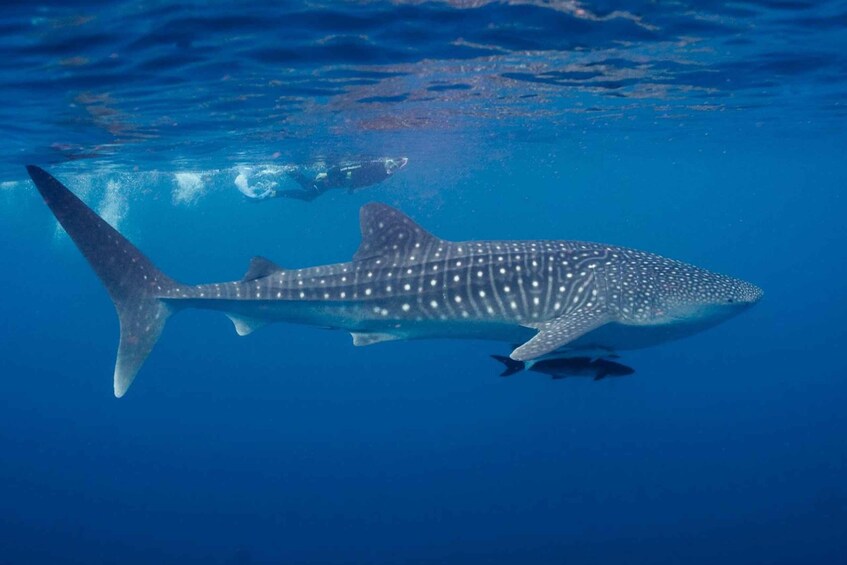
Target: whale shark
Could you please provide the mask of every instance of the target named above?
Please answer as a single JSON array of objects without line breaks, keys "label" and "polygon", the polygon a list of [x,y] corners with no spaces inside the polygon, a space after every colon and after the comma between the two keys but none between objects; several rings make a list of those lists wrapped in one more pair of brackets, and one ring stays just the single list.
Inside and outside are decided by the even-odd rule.
[{"label": "whale shark", "polygon": [[647,252],[612,245],[575,241],[447,241],[430,233],[399,210],[381,203],[365,204],[360,211],[361,244],[350,262],[296,269],[285,268],[263,257],[254,257],[243,278],[233,281],[192,285],[181,283],[164,274],[138,249],[55,178],[36,165],[26,168],[48,207],[102,281],[115,306],[119,318],[120,336],[113,380],[115,397],[123,397],[159,338],[169,317],[188,308],[214,309],[230,317],[239,335],[246,335],[271,322],[290,322],[350,331],[356,346],[395,340],[434,338],[487,339],[521,344],[509,356],[515,361],[529,361],[560,349],[613,351],[647,347],[698,333],[744,311],[762,298],[762,290],[751,283]]}]

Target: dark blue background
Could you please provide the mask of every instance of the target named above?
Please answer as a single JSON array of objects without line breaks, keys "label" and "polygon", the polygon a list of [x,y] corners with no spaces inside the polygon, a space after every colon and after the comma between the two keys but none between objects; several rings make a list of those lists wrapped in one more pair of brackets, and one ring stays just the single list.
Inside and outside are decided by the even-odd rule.
[{"label": "dark blue background", "polygon": [[[680,92],[668,98],[613,97],[560,85],[529,98],[498,118],[470,112],[475,100],[446,98],[414,107],[389,101],[374,114],[451,115],[449,128],[425,126],[363,132],[336,131],[335,137],[262,139],[234,120],[225,134],[209,124],[111,147],[96,159],[69,162],[42,140],[55,136],[81,143],[89,136],[121,137],[96,122],[54,123],[55,114],[37,112],[79,94],[44,96],[37,87],[18,113],[31,116],[31,131],[10,134],[0,197],[0,563],[757,563],[839,563],[847,553],[847,392],[843,362],[845,257],[843,108],[829,102],[845,86],[764,68],[754,90]],[[87,264],[57,227],[19,166],[34,155],[96,208],[112,197],[114,220],[167,273],[187,283],[237,279],[255,253],[292,268],[348,260],[358,245],[357,208],[371,199],[396,204],[436,234],[449,239],[519,238],[584,239],[645,249],[749,280],[766,290],[762,304],[718,328],[683,341],[624,355],[638,373],[623,379],[551,381],[533,373],[499,380],[499,366],[487,355],[509,351],[505,344],[453,341],[395,342],[355,349],[345,333],[278,324],[239,339],[225,316],[190,311],[175,317],[125,399],[113,399],[111,380],[118,330],[112,304]],[[255,165],[278,150],[281,161],[364,150],[410,156],[410,165],[393,179],[355,195],[330,194],[310,204],[290,201],[247,202],[235,189],[233,163]],[[809,6],[763,8],[760,1],[721,25],[796,20],[795,34],[825,23]],[[542,25],[533,8],[490,5],[480,10],[455,10],[453,26],[470,26],[503,13],[526,25]],[[300,100],[335,111],[307,109],[299,117],[319,130],[361,111],[307,96]],[[446,5],[377,6],[376,16],[402,28],[431,11],[453,13]],[[575,26],[601,26],[584,40],[603,51],[628,22],[559,17]],[[632,35],[641,47],[674,37],[687,20],[677,13],[644,11],[666,37]],[[175,171],[194,171],[204,183],[191,203],[175,200]],[[169,114],[197,112],[183,91],[160,88],[158,104]],[[149,109],[104,77],[116,107],[142,121]],[[724,50],[712,65],[747,81],[749,58]],[[602,119],[544,111],[571,108],[577,98],[604,110]],[[325,35],[327,19],[302,17],[299,40]],[[445,62],[460,58],[437,50],[439,37],[413,49]],[[843,65],[832,44],[815,45],[827,69]],[[166,10],[128,19],[137,26],[176,17]],[[32,74],[49,73],[51,56],[36,50]],[[232,20],[228,33],[262,30],[262,22]],[[741,34],[757,48],[772,53],[774,37]],[[415,35],[376,40],[402,51]],[[265,110],[259,100],[233,112],[234,117]],[[570,46],[557,44],[540,60],[569,53]],[[701,32],[707,41],[726,40],[712,28]],[[705,100],[721,111],[690,110]],[[206,133],[230,142],[205,146]],[[119,16],[106,10],[93,25]],[[151,72],[152,87],[168,73]],[[13,105],[0,114],[11,125]],[[183,21],[180,33],[199,33]],[[419,64],[412,55],[393,62]],[[486,90],[484,108],[497,99]],[[33,17],[21,7],[20,22]]]}]

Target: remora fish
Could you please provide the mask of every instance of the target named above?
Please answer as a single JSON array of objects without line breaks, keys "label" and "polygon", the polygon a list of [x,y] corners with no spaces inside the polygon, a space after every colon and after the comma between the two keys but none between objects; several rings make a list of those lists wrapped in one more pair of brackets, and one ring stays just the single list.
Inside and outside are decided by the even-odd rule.
[{"label": "remora fish", "polygon": [[567,241],[484,241],[450,242],[433,236],[399,211],[383,204],[366,204],[360,211],[362,242],[351,262],[300,269],[284,269],[261,257],[254,258],[245,276],[240,281],[195,285],[180,284],[157,269],[150,260],[53,177],[36,166],[27,169],[44,200],[100,278],[114,302],[120,320],[120,338],[114,375],[114,395],[123,396],[162,332],[168,316],[188,307],[218,310],[231,317],[240,336],[269,323],[282,321],[345,329],[352,333],[354,344],[363,345],[389,340],[443,337],[489,339],[524,343],[513,351],[510,358],[523,361],[536,358],[567,345],[574,350],[586,346],[617,350],[645,347],[696,333],[742,312],[760,299],[763,292],[752,284],[649,253],[602,244]]},{"label": "remora fish", "polygon": [[490,356],[505,365],[505,370],[500,376],[506,377],[525,370],[549,375],[552,379],[560,379],[572,376],[590,376],[596,381],[609,376],[622,376],[629,375],[635,372],[631,367],[615,362],[600,358],[582,357],[561,357],[545,358],[535,361],[517,361],[510,358],[497,355]]}]

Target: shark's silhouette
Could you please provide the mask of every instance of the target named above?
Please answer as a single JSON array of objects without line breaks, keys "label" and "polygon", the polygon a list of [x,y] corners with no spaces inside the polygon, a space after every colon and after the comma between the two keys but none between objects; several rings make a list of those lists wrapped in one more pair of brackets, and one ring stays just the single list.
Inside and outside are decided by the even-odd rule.
[{"label": "shark's silhouette", "polygon": [[56,179],[36,166],[27,169],[48,206],[99,276],[115,304],[120,321],[120,339],[114,376],[114,392],[119,398],[126,392],[172,314],[189,307],[222,311],[232,319],[240,336],[268,323],[282,321],[345,329],[352,333],[354,344],[363,345],[389,340],[443,337],[490,339],[524,343],[511,353],[512,360],[531,360],[567,345],[570,350],[585,348],[612,350],[643,347],[693,334],[742,312],[760,299],[763,291],[749,283],[645,252],[608,245],[571,241],[447,241],[432,235],[395,208],[373,203],[361,208],[362,243],[351,262],[300,269],[285,269],[266,259],[255,257],[242,280],[190,286],[171,279]]}]

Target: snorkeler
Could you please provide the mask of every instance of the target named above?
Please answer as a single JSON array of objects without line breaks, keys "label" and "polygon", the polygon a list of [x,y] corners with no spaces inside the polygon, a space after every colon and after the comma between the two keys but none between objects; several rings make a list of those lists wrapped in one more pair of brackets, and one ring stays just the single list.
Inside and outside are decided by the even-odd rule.
[{"label": "snorkeler", "polygon": [[408,164],[408,157],[383,158],[364,161],[348,162],[334,166],[314,177],[310,177],[294,170],[288,174],[303,188],[293,190],[275,191],[273,195],[311,201],[327,191],[333,189],[346,189],[350,194],[357,189],[373,185],[383,181]]},{"label": "snorkeler", "polygon": [[[383,158],[359,161],[348,161],[331,167],[327,170],[312,176],[303,173],[299,167],[269,167],[259,170],[253,170],[247,167],[241,167],[235,180],[235,185],[244,195],[253,200],[262,200],[279,197],[285,197],[308,201],[313,200],[330,189],[346,189],[351,193],[357,189],[376,184],[390,177],[408,163],[408,157]],[[301,189],[280,190],[278,180],[281,174],[287,175],[300,185]]]}]

